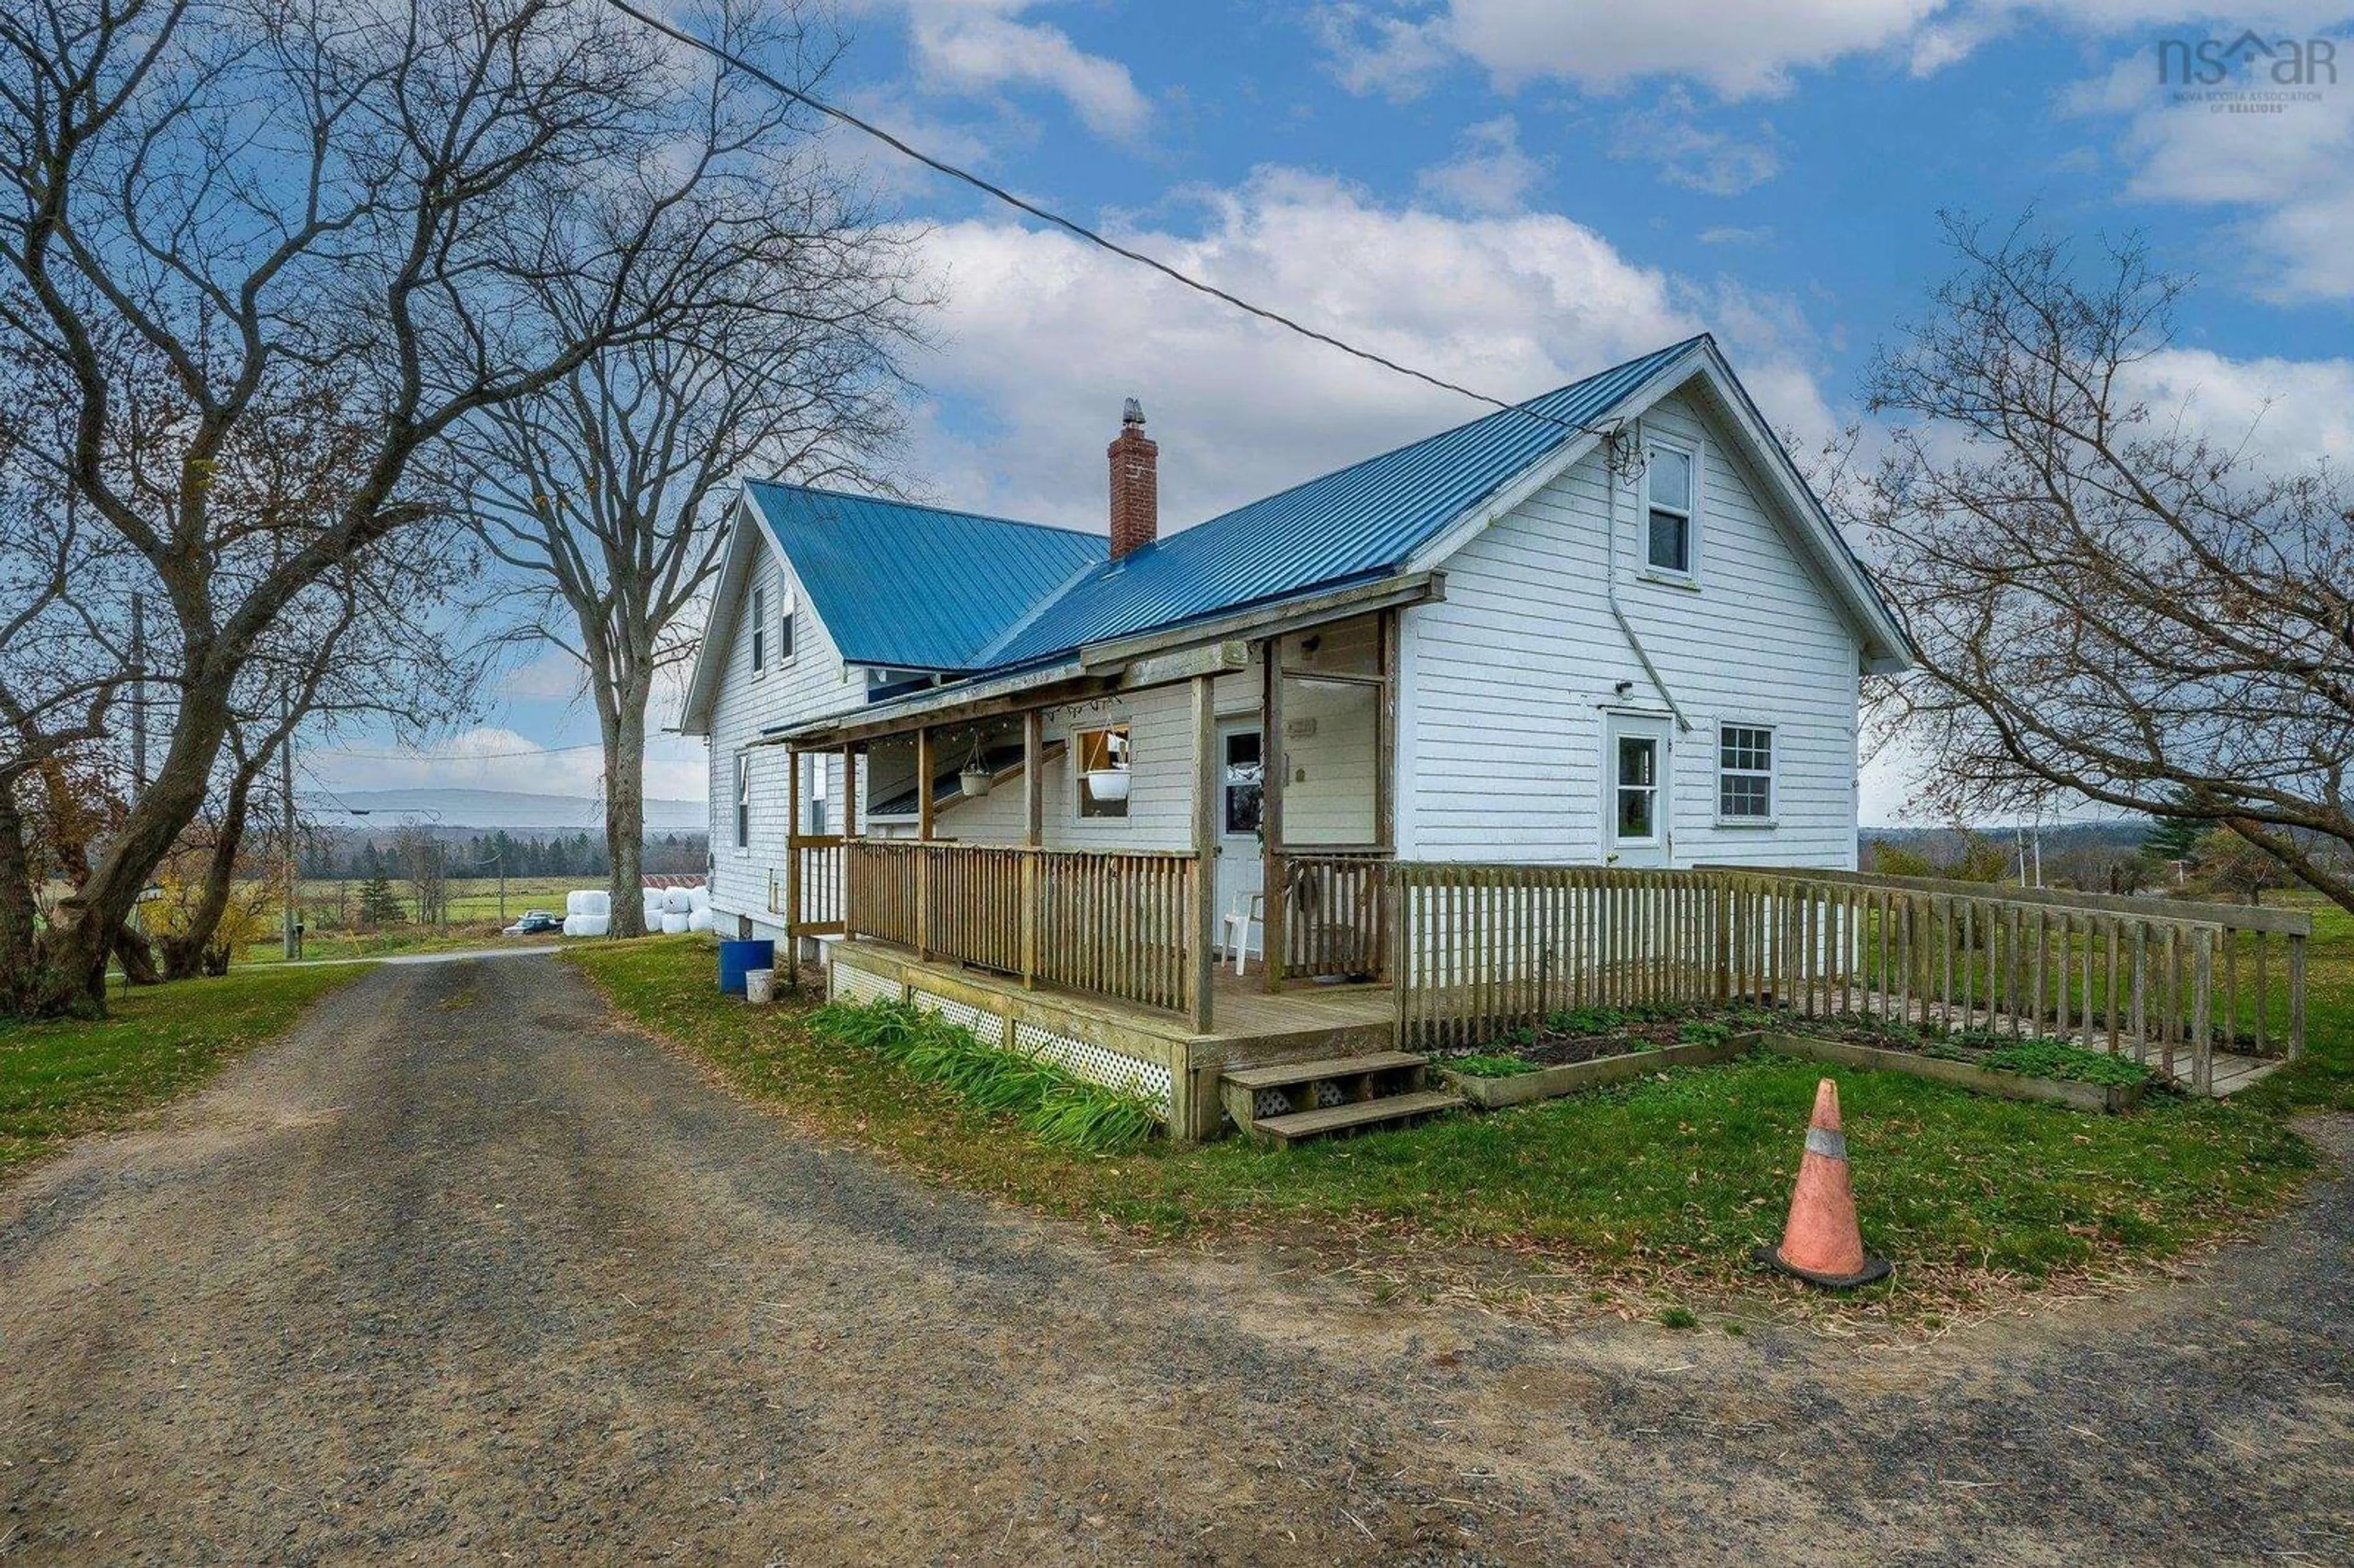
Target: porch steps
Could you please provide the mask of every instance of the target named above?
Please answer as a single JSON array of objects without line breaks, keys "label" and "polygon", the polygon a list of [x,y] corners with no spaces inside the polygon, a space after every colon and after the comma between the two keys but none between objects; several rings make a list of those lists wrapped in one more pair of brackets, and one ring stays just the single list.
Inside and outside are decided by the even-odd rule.
[{"label": "porch steps", "polygon": [[1235,1125],[1258,1138],[1281,1144],[1356,1129],[1397,1124],[1460,1107],[1466,1103],[1459,1096],[1426,1087],[1426,1057],[1418,1054],[1391,1051],[1234,1069],[1221,1074],[1220,1091],[1225,1110]]}]

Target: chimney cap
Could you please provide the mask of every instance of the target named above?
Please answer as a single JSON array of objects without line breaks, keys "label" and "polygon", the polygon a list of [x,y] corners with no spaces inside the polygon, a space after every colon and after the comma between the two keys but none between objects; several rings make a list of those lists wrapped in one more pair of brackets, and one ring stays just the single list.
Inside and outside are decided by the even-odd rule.
[{"label": "chimney cap", "polygon": [[1128,426],[1141,426],[1146,422],[1140,398],[1129,397],[1124,400],[1122,424]]}]

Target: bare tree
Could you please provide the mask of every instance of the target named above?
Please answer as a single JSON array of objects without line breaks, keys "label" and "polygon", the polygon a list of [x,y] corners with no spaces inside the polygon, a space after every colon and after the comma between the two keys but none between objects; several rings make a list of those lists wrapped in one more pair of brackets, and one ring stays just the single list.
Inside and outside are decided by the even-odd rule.
[{"label": "bare tree", "polygon": [[[538,588],[524,626],[528,639],[551,644],[577,662],[600,727],[613,936],[642,935],[643,764],[649,702],[660,673],[692,657],[697,640],[691,615],[715,572],[734,477],[748,469],[805,482],[875,481],[871,465],[899,430],[897,354],[912,340],[924,299],[905,232],[880,225],[864,192],[830,171],[788,101],[723,73],[708,81],[700,110],[705,138],[758,156],[762,176],[701,193],[715,219],[761,233],[725,294],[684,333],[606,349],[542,392],[480,411],[457,434],[471,505],[491,550]],[[790,53],[804,84],[815,81],[832,58],[798,11],[741,8],[720,14],[724,42],[737,54]]]},{"label": "bare tree", "polygon": [[[173,724],[154,778],[36,951],[0,949],[0,967],[46,973],[37,1007],[101,1001],[105,953],[150,872],[203,806],[249,658],[286,605],[398,529],[433,514],[411,468],[461,418],[552,385],[608,346],[666,337],[726,290],[738,253],[763,241],[686,200],[732,169],[740,149],[711,143],[691,111],[705,68],[592,0],[472,0],[458,5],[389,8],[350,0],[25,0],[0,12],[1,336],[44,366],[69,399],[71,441],[45,456],[86,510],[154,577],[175,656]],[[316,430],[322,400],[340,410],[348,440],[324,443],[302,505],[258,515],[217,498],[289,428]]]},{"label": "bare tree", "polygon": [[1998,238],[1949,219],[1959,270],[1935,292],[1935,311],[1879,358],[1870,379],[1874,408],[1904,416],[1885,464],[1861,492],[1887,586],[1920,649],[1920,672],[1897,693],[1903,721],[1935,763],[1929,797],[1959,818],[2076,799],[2228,826],[2343,906],[2354,909],[2354,809],[2346,786],[2354,734],[2354,546],[2343,482],[2317,453],[2302,463],[2258,457],[2250,431],[2219,432],[2149,400],[2150,360],[2168,344],[2186,280],[2158,271],[2138,241],[2112,247],[2088,268],[2065,246],[2020,226]]}]

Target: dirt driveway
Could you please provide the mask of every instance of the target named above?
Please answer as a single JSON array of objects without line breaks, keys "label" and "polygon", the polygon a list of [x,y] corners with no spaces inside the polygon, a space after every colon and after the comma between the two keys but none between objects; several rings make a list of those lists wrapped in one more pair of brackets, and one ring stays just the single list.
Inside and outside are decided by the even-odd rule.
[{"label": "dirt driveway", "polygon": [[849,1151],[812,1146],[607,1021],[570,968],[546,960],[381,969],[334,996],[304,1029],[143,1132],[85,1143],[0,1194],[0,1560],[172,1562],[1818,1562],[2354,1561],[2354,1192],[2340,1179],[2259,1245],[2226,1254],[2191,1283],[1902,1346],[1861,1348],[1796,1330],[1687,1333],[1609,1322],[1564,1332],[1425,1308],[1374,1308],[1355,1290],[1261,1257],[1120,1256],[1077,1233],[928,1191]]}]

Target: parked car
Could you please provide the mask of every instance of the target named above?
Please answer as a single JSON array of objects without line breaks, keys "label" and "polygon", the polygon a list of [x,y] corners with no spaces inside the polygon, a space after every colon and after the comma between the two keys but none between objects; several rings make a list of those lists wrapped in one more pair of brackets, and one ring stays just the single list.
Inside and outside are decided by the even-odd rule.
[{"label": "parked car", "polygon": [[531,910],[525,912],[514,923],[504,928],[505,934],[513,936],[529,936],[561,932],[564,924],[561,917],[544,910]]}]

